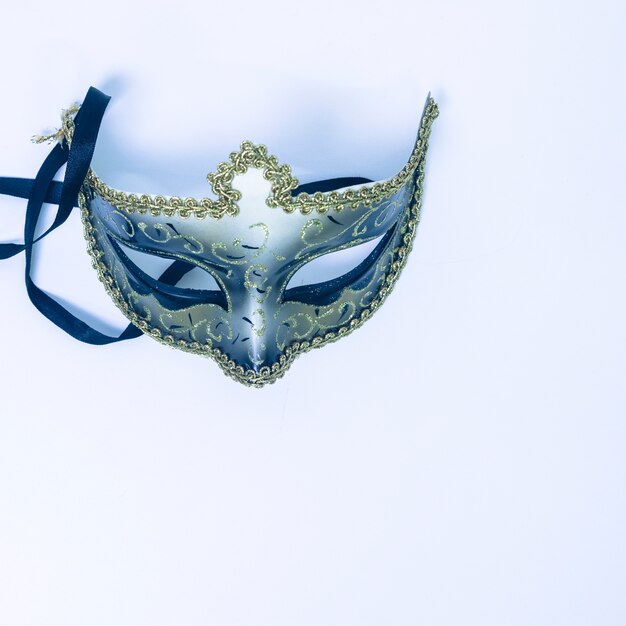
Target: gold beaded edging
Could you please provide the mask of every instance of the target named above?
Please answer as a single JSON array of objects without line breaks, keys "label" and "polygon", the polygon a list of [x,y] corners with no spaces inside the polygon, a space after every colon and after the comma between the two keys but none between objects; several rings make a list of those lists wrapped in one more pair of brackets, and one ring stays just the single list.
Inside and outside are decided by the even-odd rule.
[{"label": "gold beaded edging", "polygon": [[[220,163],[215,171],[206,177],[218,199],[170,196],[128,193],[108,187],[90,167],[86,180],[98,195],[116,208],[132,213],[172,216],[204,218],[208,216],[218,219],[225,215],[235,216],[239,210],[237,202],[241,196],[240,192],[231,186],[235,175],[245,173],[250,167],[262,169],[265,178],[272,182],[271,193],[265,202],[269,208],[282,208],[287,214],[298,210],[305,215],[312,212],[325,213],[331,210],[340,211],[347,207],[373,204],[397,192],[414,173],[426,148],[426,140],[433,122],[438,114],[438,107],[433,98],[429,96],[420,124],[418,138],[411,156],[401,171],[390,179],[367,186],[347,189],[343,191],[317,192],[311,195],[303,192],[292,198],[291,191],[299,185],[298,180],[293,176],[289,165],[279,163],[275,156],[268,154],[266,146],[245,141],[241,144],[239,151],[230,153],[230,161]],[[70,145],[73,135],[75,110],[68,110],[63,117],[62,134]]]},{"label": "gold beaded edging", "polygon": [[380,307],[395,284],[405,264],[413,244],[420,217],[425,169],[425,160],[432,123],[437,116],[438,111],[431,98],[434,107],[429,115],[425,113],[420,127],[418,143],[419,147],[414,168],[421,164],[420,172],[416,180],[416,184],[410,216],[405,225],[401,244],[395,248],[388,272],[384,278],[384,283],[373,300],[363,309],[360,315],[338,329],[314,338],[310,341],[295,341],[288,345],[279,356],[278,361],[269,366],[261,367],[258,372],[244,369],[217,347],[213,347],[210,342],[202,344],[198,342],[181,339],[177,340],[171,335],[164,334],[157,328],[150,328],[148,321],[139,317],[130,307],[124,298],[108,268],[100,259],[103,254],[98,248],[90,218],[90,213],[85,195],[92,183],[86,178],[84,190],[79,193],[79,204],[88,251],[92,259],[92,264],[97,271],[99,279],[116,305],[127,318],[144,333],[163,344],[196,354],[212,358],[229,377],[245,385],[258,388],[274,382],[283,376],[298,355],[335,341],[359,328]]}]

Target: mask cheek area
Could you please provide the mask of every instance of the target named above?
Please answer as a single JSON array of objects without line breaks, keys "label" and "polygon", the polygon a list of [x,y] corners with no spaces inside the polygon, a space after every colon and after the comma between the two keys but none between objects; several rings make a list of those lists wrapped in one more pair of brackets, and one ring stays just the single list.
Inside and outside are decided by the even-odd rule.
[{"label": "mask cheek area", "polygon": [[116,280],[129,305],[136,309],[138,315],[152,319],[157,312],[151,302],[169,311],[176,311],[196,305],[211,304],[227,311],[228,301],[223,289],[212,273],[205,267],[201,267],[201,259],[194,258],[194,247],[189,245],[189,238],[179,234],[173,224],[148,224],[145,218],[126,214],[93,194],[89,204],[91,224],[94,228],[95,237],[106,264]]},{"label": "mask cheek area", "polygon": [[[207,270],[177,254],[170,255],[145,248],[131,238],[133,233],[128,229],[120,236],[108,228],[110,220],[105,221],[99,208],[87,205],[83,213],[84,224],[92,237],[91,252],[98,260],[100,276],[115,302],[130,319],[155,338],[171,336],[173,345],[190,348],[191,344],[203,346],[225,334],[222,323],[218,332],[212,333],[214,327],[227,317],[228,299],[219,281]],[[182,341],[184,346],[176,343]]]},{"label": "mask cheek area", "polygon": [[384,285],[387,274],[394,259],[396,249],[402,242],[402,224],[396,224],[377,240],[374,248],[367,256],[348,272],[329,280],[315,283],[288,287],[283,294],[283,300],[276,315],[276,345],[280,351],[294,341],[313,340],[330,332],[341,333],[351,327],[365,308],[369,306]]}]

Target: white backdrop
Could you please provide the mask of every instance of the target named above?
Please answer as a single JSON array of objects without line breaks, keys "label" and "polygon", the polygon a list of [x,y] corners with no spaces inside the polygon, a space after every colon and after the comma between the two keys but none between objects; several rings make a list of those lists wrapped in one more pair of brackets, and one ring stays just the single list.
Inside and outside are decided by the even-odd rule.
[{"label": "white backdrop", "polygon": [[[625,10],[619,0],[499,2],[347,2],[178,3],[115,1],[98,3],[24,1],[3,7],[0,36],[2,78],[0,174],[33,177],[50,147],[30,144],[30,136],[58,124],[59,112],[93,85],[112,95],[93,167],[112,186],[144,192],[203,196],[209,187],[204,177],[244,139],[264,143],[305,182],[335,176],[386,178],[402,167],[411,148],[424,99],[430,90],[441,106],[431,139],[422,217],[414,250],[394,291],[374,318],[348,338],[300,358],[280,382],[259,391],[229,381],[212,362],[164,347],[146,338],[98,349],[75,341],[44,319],[29,303],[23,284],[23,255],[0,263],[0,625],[5,626],[184,626],[581,625],[622,626],[626,621],[625,313],[624,280]],[[102,329],[121,329],[125,322],[104,293],[87,255],[77,214],[38,249],[38,282]],[[0,241],[20,241],[25,202],[0,197]]]}]

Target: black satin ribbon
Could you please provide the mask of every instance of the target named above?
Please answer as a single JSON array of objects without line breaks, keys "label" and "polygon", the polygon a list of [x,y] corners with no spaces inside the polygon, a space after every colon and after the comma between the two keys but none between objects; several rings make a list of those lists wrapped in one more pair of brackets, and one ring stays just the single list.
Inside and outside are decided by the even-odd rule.
[{"label": "black satin ribbon", "polygon": [[[31,179],[0,177],[0,194],[8,195],[20,198],[28,199],[31,195],[34,187],[35,179]],[[60,201],[63,183],[58,181],[52,180],[45,198],[43,202],[58,205]],[[25,250],[25,244],[4,243],[6,244],[0,244],[0,260],[9,258]],[[55,229],[50,227],[47,231],[34,240],[34,243],[42,239]],[[54,228],[58,227],[63,222],[59,222]]]},{"label": "black satin ribbon", "polygon": [[300,193],[305,192],[309,194],[313,194],[317,192],[328,192],[354,185],[374,182],[370,179],[361,177],[341,177],[306,183],[298,186],[296,189],[292,190],[292,196],[296,196]]},{"label": "black satin ribbon", "polygon": [[[119,336],[109,336],[93,328],[71,313],[32,281],[31,272],[34,245],[64,223],[78,204],[78,194],[86,176],[92,159],[101,122],[110,97],[91,86],[74,120],[74,131],[71,147],[64,141],[55,145],[43,163],[34,179],[0,177],[0,194],[27,199],[24,232],[24,244],[8,243],[0,244],[0,260],[10,258],[25,251],[25,280],[27,292],[32,303],[39,311],[57,326],[78,340],[89,344],[102,345],[139,337],[143,333],[131,323]],[[294,196],[301,192],[329,191],[343,187],[372,181],[366,178],[352,177],[330,179],[303,184],[292,192]],[[173,286],[195,266],[177,259],[164,271],[158,280]],[[44,203],[57,204],[58,208],[53,224],[39,237],[34,236]],[[58,171],[67,163],[63,182],[53,180]]]},{"label": "black satin ribbon", "polygon": [[[31,276],[33,245],[65,222],[77,204],[78,192],[87,173],[93,153],[101,120],[109,100],[108,96],[91,87],[75,119],[75,129],[71,149],[64,142],[56,144],[43,163],[35,179],[0,178],[0,193],[28,198],[24,231],[24,244],[0,244],[0,259],[6,259],[24,251],[26,260],[25,277],[26,288],[31,301],[38,310],[56,325],[75,338],[87,343],[101,345],[141,336],[141,331],[131,324],[118,336],[111,336],[101,333],[72,314],[33,282]],[[34,235],[43,205],[47,202],[59,205],[53,223],[44,234],[36,239]],[[65,177],[62,183],[52,180],[57,172],[67,163]]]}]

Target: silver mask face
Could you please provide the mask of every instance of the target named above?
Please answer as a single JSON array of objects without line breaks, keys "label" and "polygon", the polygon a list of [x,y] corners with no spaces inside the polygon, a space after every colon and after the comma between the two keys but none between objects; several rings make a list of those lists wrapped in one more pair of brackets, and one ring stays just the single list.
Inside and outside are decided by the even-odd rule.
[{"label": "silver mask face", "polygon": [[[90,169],[78,197],[86,235],[100,278],[118,307],[141,330],[167,345],[214,358],[227,374],[246,385],[261,386],[282,376],[297,354],[338,339],[358,327],[379,307],[397,279],[412,244],[419,217],[425,157],[431,125],[438,113],[436,103],[429,97],[421,119],[417,142],[408,162],[398,175],[383,182],[362,184],[324,192],[294,193],[299,185],[288,166],[282,165],[261,146],[246,142],[209,176],[216,198],[201,200],[131,195],[108,188]],[[299,270],[322,256],[369,243],[370,252],[351,269],[331,279],[302,285]],[[161,278],[146,270],[140,261],[146,255],[176,262]],[[213,284],[203,288],[184,286],[184,274],[203,273]],[[71,140],[73,120],[66,118],[66,136]]]}]

